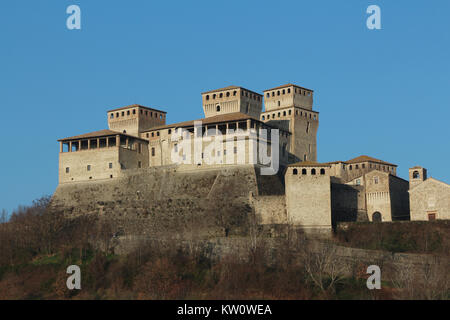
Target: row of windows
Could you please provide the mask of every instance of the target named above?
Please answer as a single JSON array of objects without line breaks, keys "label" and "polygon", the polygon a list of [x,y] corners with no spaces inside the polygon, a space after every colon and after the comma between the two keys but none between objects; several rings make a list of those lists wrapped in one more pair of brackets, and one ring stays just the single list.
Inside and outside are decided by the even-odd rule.
[{"label": "row of windows", "polygon": [[[92,167],[92,165],[87,165],[86,168],[87,171],[91,171]],[[66,174],[70,173],[70,167],[66,167],[65,170]],[[108,168],[111,169],[113,168],[113,163],[108,163]],[[138,161],[138,168],[141,168],[142,166],[142,162],[140,161]]]},{"label": "row of windows", "polygon": [[[312,175],[316,175],[316,169],[314,168],[310,170],[310,174]],[[321,168],[323,169],[320,169],[320,175],[325,175],[325,169]],[[298,169],[293,169],[293,175],[298,175]],[[307,175],[307,169],[302,169],[302,175]]]},{"label": "row of windows", "polygon": [[[289,111],[278,112],[278,114],[274,113],[272,115],[272,119],[275,119],[276,117],[277,114],[278,118],[280,118],[282,116],[292,115],[292,110],[287,110]],[[262,116],[262,120],[266,120],[267,117],[267,120],[271,119],[271,115],[269,114],[268,113],[266,117],[265,115]],[[308,118],[308,113],[306,112],[300,111],[300,116],[304,116],[304,117]],[[310,119],[317,120],[317,115],[314,114],[314,115],[310,113],[309,116]],[[297,109],[295,115],[299,115],[299,111]]]},{"label": "row of windows", "polygon": [[[389,166],[381,165],[377,165],[369,163],[369,168],[372,169],[372,168],[381,170],[386,171],[394,171],[394,168]],[[362,165],[356,164],[353,168],[353,165],[348,165],[348,170],[353,170],[353,169],[357,170],[361,168],[364,169],[366,168],[366,164],[360,164]],[[346,166],[344,163],[343,168],[345,170],[346,170]]]},{"label": "row of windows", "polygon": [[[123,117],[126,115],[129,116],[132,114],[135,115],[137,112],[136,108],[131,110],[123,111],[114,113],[110,113],[110,119],[119,118],[120,116]],[[143,115],[161,119],[163,119],[163,115],[164,114],[151,111],[140,109],[140,114]]]},{"label": "row of windows", "polygon": [[[266,93],[266,97],[269,98],[270,96],[274,97],[276,95],[278,96],[291,93],[291,89],[289,87],[288,89],[284,89],[275,91],[269,92]],[[311,96],[311,92],[309,91],[303,90],[299,88],[294,88],[294,92],[297,93],[301,94],[305,96]]]},{"label": "row of windows", "polygon": [[[237,91],[235,90],[232,92],[229,91],[225,93],[214,94],[213,93],[211,97],[213,100],[217,98],[223,98],[224,96],[229,97],[232,95],[235,96],[237,95]],[[241,95],[247,97],[248,97],[257,101],[261,101],[261,96],[257,94],[254,94],[250,92],[246,91],[241,91]],[[210,96],[209,94],[205,97],[207,101],[210,100]]]}]

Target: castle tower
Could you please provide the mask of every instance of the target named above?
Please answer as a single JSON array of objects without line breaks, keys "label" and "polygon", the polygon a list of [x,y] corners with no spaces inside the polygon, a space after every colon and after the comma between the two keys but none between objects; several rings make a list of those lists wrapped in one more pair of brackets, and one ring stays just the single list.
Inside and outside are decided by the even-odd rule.
[{"label": "castle tower", "polygon": [[204,113],[206,118],[213,116],[238,112],[249,115],[258,119],[262,110],[262,95],[241,87],[235,86],[231,86],[220,89],[218,89],[202,93],[202,101]]},{"label": "castle tower", "polygon": [[317,161],[317,133],[319,122],[319,113],[313,110],[313,90],[308,89],[292,84],[285,85],[270,89],[264,91],[264,96],[265,110],[261,115],[261,120],[265,122],[290,131],[292,133],[289,153],[290,163],[301,161]]},{"label": "castle tower", "polygon": [[409,182],[410,180],[409,186],[410,190],[427,179],[427,170],[424,168],[419,166],[415,166],[415,167],[409,169]]},{"label": "castle tower", "polygon": [[108,117],[108,129],[139,137],[139,133],[156,126],[165,125],[166,117],[166,112],[151,108],[146,107],[136,104],[128,106],[107,111]]},{"label": "castle tower", "polygon": [[287,167],[285,175],[286,209],[289,222],[296,226],[299,226],[305,230],[326,231],[331,231],[332,226],[331,197],[331,179],[330,172],[331,166],[328,164],[322,164],[310,161],[304,161],[295,164],[291,164]]}]

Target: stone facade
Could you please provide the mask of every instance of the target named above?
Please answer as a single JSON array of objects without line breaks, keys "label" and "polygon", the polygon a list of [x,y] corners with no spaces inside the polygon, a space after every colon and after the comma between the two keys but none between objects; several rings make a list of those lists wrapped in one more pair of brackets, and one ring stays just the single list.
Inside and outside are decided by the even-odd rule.
[{"label": "stone facade", "polygon": [[[313,90],[289,84],[264,91],[262,95],[241,87],[233,86],[201,93],[205,118],[166,125],[166,113],[157,109],[136,105],[107,111],[109,129],[72,137],[60,139],[59,184],[52,201],[52,207],[68,215],[91,213],[112,219],[127,234],[150,234],[159,235],[171,229],[178,234],[194,233],[205,236],[226,236],[230,234],[244,234],[252,222],[248,220],[252,213],[256,215],[258,224],[271,226],[291,224],[309,231],[329,231],[341,221],[391,221],[409,218],[409,194],[411,198],[411,218],[424,219],[432,210],[437,218],[449,218],[448,185],[426,178],[426,170],[417,167],[411,173],[411,189],[408,195],[409,182],[396,176],[396,165],[364,155],[350,160],[317,164],[317,147],[318,113],[313,110]],[[268,175],[264,171],[274,164],[274,159],[278,159],[275,170]],[[262,99],[266,110],[262,113]]]},{"label": "stone facade", "polygon": [[421,167],[414,167],[410,169],[410,188],[409,192],[410,198],[411,216],[411,220],[419,221],[438,220],[450,219],[450,185],[433,178],[427,178],[427,170]]}]

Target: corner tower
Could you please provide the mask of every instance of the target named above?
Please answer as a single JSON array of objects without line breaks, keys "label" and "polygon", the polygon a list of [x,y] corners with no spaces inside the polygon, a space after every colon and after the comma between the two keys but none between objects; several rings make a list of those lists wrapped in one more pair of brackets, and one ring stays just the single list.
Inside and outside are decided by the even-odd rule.
[{"label": "corner tower", "polygon": [[313,110],[313,90],[305,88],[292,84],[288,84],[270,89],[264,91],[264,96],[265,110],[261,115],[260,119],[264,122],[291,131],[291,138],[289,154],[290,163],[301,161],[317,161],[317,133],[319,122],[319,113]]},{"label": "corner tower", "polygon": [[146,107],[136,104],[128,106],[107,111],[108,117],[108,129],[139,137],[139,133],[156,126],[165,125],[166,119],[166,112],[151,108]]},{"label": "corner tower", "polygon": [[236,86],[230,86],[225,88],[204,92],[202,94],[202,101],[204,113],[206,118],[218,115],[238,112],[249,115],[257,119],[259,119],[262,109],[262,95],[244,88]]}]

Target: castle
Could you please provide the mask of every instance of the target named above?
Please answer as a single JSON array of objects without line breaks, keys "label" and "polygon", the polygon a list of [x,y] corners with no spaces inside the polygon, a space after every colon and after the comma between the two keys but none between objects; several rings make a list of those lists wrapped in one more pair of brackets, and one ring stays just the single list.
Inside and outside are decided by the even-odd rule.
[{"label": "castle", "polygon": [[[396,175],[397,165],[364,155],[349,160],[324,163],[317,163],[317,132],[319,124],[319,113],[313,109],[314,91],[294,84],[287,84],[264,91],[260,94],[236,85],[201,93],[205,118],[170,124],[166,124],[167,112],[139,105],[132,105],[107,111],[108,129],[60,139],[59,186],[55,195],[61,207],[72,201],[73,212],[80,187],[96,192],[92,185],[110,185],[114,181],[128,181],[119,187],[129,194],[134,180],[146,181],[141,189],[133,191],[138,195],[135,201],[143,204],[138,208],[130,202],[135,211],[152,212],[147,208],[157,201],[183,200],[189,192],[177,194],[175,189],[156,196],[154,190],[148,192],[146,197],[142,190],[158,179],[170,179],[183,172],[204,177],[207,172],[215,172],[209,181],[202,180],[203,194],[195,194],[196,201],[217,197],[214,193],[236,193],[235,197],[245,202],[245,208],[249,208],[258,215],[260,223],[267,225],[292,224],[306,230],[329,232],[340,221],[376,221],[446,219],[450,218],[448,186],[426,178],[426,169],[411,168],[411,187],[423,183],[410,191],[410,183]],[[117,204],[117,200],[101,191],[86,207],[104,213],[108,206],[104,204],[110,201]],[[435,197],[433,208],[422,208],[424,194],[416,190],[425,189],[435,194],[443,187],[442,196]],[[172,205],[165,203],[157,206],[162,214]],[[195,178],[192,187],[200,183]],[[220,179],[227,179],[228,186]],[[224,177],[235,176],[234,180]]]}]

